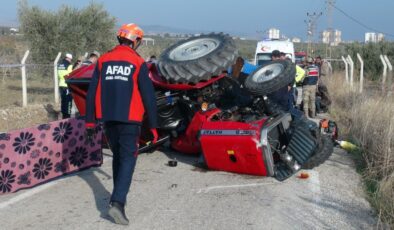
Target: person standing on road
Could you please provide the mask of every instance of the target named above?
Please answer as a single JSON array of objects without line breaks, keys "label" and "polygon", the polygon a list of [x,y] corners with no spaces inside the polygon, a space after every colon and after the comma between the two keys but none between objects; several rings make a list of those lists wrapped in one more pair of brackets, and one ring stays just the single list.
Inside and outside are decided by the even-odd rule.
[{"label": "person standing on road", "polygon": [[153,143],[157,142],[158,137],[156,129],[157,125],[157,111],[155,94],[153,85],[148,75],[148,69],[146,64],[136,51],[141,42],[144,33],[142,29],[135,24],[131,23],[120,26],[117,35],[119,44],[110,51],[101,56],[98,60],[93,74],[91,83],[88,90],[86,108],[86,124],[88,139],[91,139],[94,132],[95,123],[95,119],[103,121],[106,135],[113,153],[113,189],[110,201],[109,214],[117,224],[127,225],[129,222],[125,214],[124,208],[126,203],[126,198],[130,187],[138,153],[138,144],[142,121],[145,111],[147,111],[149,125],[153,136]]},{"label": "person standing on road", "polygon": [[[302,92],[303,96],[303,107],[304,113],[307,118],[312,117],[310,118],[314,118],[316,113],[316,104],[315,106],[316,94],[317,86],[319,78],[319,70],[317,66],[313,64],[313,60],[310,56],[309,58],[308,56],[305,76],[306,76],[303,82]],[[310,112],[310,117],[309,114],[309,110]]]},{"label": "person standing on road", "polygon": [[59,85],[59,89],[61,97],[61,107],[62,119],[70,118],[71,114],[72,102],[72,97],[67,85],[65,81],[65,76],[72,72],[73,68],[73,66],[71,63],[73,57],[70,53],[66,53],[65,57],[58,65],[57,69],[58,73]]}]

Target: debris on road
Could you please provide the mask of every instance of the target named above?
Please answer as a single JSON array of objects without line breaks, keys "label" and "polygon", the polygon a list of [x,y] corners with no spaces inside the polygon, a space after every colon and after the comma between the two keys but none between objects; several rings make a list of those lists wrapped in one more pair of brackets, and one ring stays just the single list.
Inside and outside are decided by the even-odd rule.
[{"label": "debris on road", "polygon": [[298,177],[300,179],[308,179],[309,178],[309,174],[305,172],[303,172],[299,174]]}]

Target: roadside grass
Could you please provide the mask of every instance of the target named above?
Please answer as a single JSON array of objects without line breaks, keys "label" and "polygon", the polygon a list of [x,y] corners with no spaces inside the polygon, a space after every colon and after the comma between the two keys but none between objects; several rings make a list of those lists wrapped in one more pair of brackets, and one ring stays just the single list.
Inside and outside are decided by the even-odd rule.
[{"label": "roadside grass", "polygon": [[378,228],[383,228],[387,224],[394,229],[394,121],[394,101],[390,95],[384,94],[370,83],[365,84],[365,90],[361,95],[358,91],[359,84],[354,84],[354,90],[351,90],[349,85],[345,83],[344,73],[338,73],[326,82],[332,99],[332,104],[330,113],[339,126],[341,138],[349,140],[358,145],[360,149],[352,153],[357,164],[357,171],[363,176],[364,187],[371,205],[376,209],[380,220]]},{"label": "roadside grass", "polygon": [[[54,92],[53,81],[39,78],[33,78],[27,80],[27,88],[28,104],[49,103],[54,103]],[[20,77],[15,77],[2,81],[0,80],[0,107],[1,109],[18,106],[22,106],[22,82]]]},{"label": "roadside grass", "polygon": [[0,79],[0,132],[4,132],[17,129],[28,127],[42,123],[46,123],[54,119],[50,116],[53,116],[45,109],[49,103],[55,110],[59,110],[58,106],[54,105],[54,94],[53,79],[39,75],[34,75],[32,70],[28,70],[27,89],[28,103],[28,107],[22,107],[22,84],[20,76],[7,77],[4,80]]}]

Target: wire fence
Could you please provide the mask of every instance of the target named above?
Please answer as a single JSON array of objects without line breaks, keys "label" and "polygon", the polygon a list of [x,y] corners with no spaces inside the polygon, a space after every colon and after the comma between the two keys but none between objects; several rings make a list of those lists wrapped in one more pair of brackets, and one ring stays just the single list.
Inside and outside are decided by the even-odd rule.
[{"label": "wire fence", "polygon": [[[27,50],[21,63],[7,64],[0,64],[0,108],[5,108],[15,106],[26,106],[27,104],[48,103],[53,103],[57,104],[59,101],[57,75],[56,67],[61,54],[59,52],[53,63],[29,63],[28,55],[30,54]],[[335,65],[341,66],[345,66],[346,81],[353,89],[353,82],[356,81],[360,82],[359,90],[361,94],[364,87],[363,66],[359,69],[355,69],[355,61],[348,55],[346,58],[329,60],[331,71],[335,69]],[[385,66],[381,83],[381,89],[384,94],[387,90],[390,94],[394,87],[392,83],[393,73],[393,69],[390,61],[387,57],[383,58],[381,54],[382,64]],[[360,62],[364,61],[359,56]],[[357,75],[361,75],[358,79]]]},{"label": "wire fence", "polygon": [[0,65],[0,108],[5,108],[15,106],[23,106],[22,73],[21,68],[25,65],[26,71],[27,104],[48,103],[55,103],[54,90],[54,78],[53,74],[54,64],[35,64],[29,63],[24,65],[21,64],[6,64]]}]

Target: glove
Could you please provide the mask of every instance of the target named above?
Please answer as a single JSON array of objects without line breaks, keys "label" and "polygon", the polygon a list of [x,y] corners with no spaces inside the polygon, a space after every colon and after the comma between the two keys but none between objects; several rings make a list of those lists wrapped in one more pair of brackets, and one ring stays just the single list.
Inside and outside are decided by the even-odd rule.
[{"label": "glove", "polygon": [[158,138],[158,134],[156,128],[152,128],[150,129],[153,136],[153,138],[152,143],[155,144],[157,143]]},{"label": "glove", "polygon": [[86,138],[88,142],[88,143],[92,143],[94,138],[95,130],[94,128],[90,127],[88,128],[86,128]]}]

